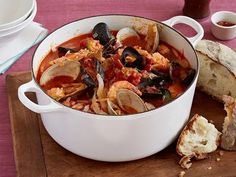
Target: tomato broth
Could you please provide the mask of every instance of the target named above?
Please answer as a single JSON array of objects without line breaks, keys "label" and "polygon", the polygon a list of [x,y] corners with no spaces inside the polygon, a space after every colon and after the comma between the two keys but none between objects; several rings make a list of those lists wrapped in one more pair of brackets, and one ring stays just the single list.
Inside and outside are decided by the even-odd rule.
[{"label": "tomato broth", "polygon": [[[44,85],[40,84],[45,91],[53,98],[59,90],[62,96],[56,95],[55,99],[65,105],[80,110],[100,114],[113,114],[120,115],[137,113],[141,111],[135,109],[131,106],[126,105],[122,106],[119,100],[118,89],[127,89],[133,91],[135,96],[140,97],[143,102],[143,110],[146,111],[157,108],[165,104],[181,95],[191,83],[196,73],[182,53],[164,41],[160,41],[156,50],[151,52],[146,50],[145,47],[147,44],[145,35],[133,36],[129,37],[122,41],[122,45],[118,43],[115,37],[118,31],[111,31],[111,38],[107,44],[103,45],[101,40],[95,39],[92,33],[80,35],[68,40],[56,47],[56,49],[50,51],[42,61],[39,67],[36,78],[39,83],[43,73],[54,64],[62,65],[66,61],[80,62],[80,73],[76,79],[70,76],[64,75],[55,76]],[[64,85],[67,85],[71,83],[75,84],[70,87],[75,87],[74,90],[79,89],[83,89],[75,93],[66,94]],[[60,47],[67,52],[60,56],[59,49]],[[88,54],[84,56],[87,51]],[[112,104],[112,110],[110,107]]]}]

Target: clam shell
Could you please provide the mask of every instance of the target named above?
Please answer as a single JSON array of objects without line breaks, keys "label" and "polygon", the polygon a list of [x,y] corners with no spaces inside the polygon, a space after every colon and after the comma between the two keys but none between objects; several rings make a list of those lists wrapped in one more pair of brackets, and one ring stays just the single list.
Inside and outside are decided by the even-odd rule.
[{"label": "clam shell", "polygon": [[138,112],[144,112],[148,110],[147,107],[142,99],[134,92],[130,90],[126,89],[119,89],[117,92],[117,100],[118,104],[124,111],[129,112],[128,109],[132,108],[133,109]]},{"label": "clam shell", "polygon": [[73,78],[74,81],[78,76],[80,72],[80,63],[76,61],[75,61],[66,60],[59,64],[57,63],[51,66],[44,71],[40,79],[40,85],[44,85],[49,81],[54,78],[58,76],[68,76]]},{"label": "clam shell", "polygon": [[129,27],[125,27],[125,28],[120,29],[117,34],[116,36],[117,40],[117,42],[121,44],[122,46],[122,41],[129,37],[134,36],[138,36],[136,37],[140,38],[137,32],[133,29]]}]

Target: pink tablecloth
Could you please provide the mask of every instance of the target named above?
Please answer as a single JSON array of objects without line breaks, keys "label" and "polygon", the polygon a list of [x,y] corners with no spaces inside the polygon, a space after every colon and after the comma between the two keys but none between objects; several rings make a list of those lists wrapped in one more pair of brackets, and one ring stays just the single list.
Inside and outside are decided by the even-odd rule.
[{"label": "pink tablecloth", "polygon": [[[160,20],[166,20],[172,16],[181,15],[184,2],[184,0],[137,0],[133,1],[123,0],[113,0],[115,1],[107,0],[72,0],[68,1],[62,0],[37,0],[38,6],[38,12],[35,21],[36,21],[42,24],[51,31],[69,22],[81,18],[101,14],[111,14],[115,13],[120,14],[128,14],[142,16]],[[23,55],[12,67],[9,71],[0,77],[0,99],[1,97],[0,106],[0,177],[9,177],[16,176],[12,144],[12,139],[10,127],[10,123],[6,93],[5,81],[5,77],[8,73],[18,71],[25,71],[30,70],[30,63],[32,55],[36,47],[34,47]],[[236,0],[212,0],[211,5],[211,13],[222,10],[236,11]],[[210,33],[210,19],[208,18],[200,23],[204,26],[205,33],[204,38],[216,40]],[[236,48],[236,39],[229,41],[219,41],[231,47]]]}]

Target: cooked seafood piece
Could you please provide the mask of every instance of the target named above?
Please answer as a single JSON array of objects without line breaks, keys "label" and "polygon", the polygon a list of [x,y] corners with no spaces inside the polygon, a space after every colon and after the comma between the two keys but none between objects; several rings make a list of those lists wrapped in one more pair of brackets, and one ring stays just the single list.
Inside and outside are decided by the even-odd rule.
[{"label": "cooked seafood piece", "polygon": [[149,24],[148,27],[148,29],[145,40],[146,41],[146,45],[145,48],[148,52],[152,53],[155,52],[158,46],[160,41],[159,36],[159,34],[157,24]]},{"label": "cooked seafood piece", "polygon": [[121,89],[117,90],[117,102],[119,106],[124,111],[127,113],[134,113],[143,112],[148,110],[146,105],[142,99],[134,92],[130,90],[126,89]]},{"label": "cooked seafood piece", "polygon": [[136,37],[137,39],[141,39],[140,38],[137,32],[133,29],[129,27],[125,27],[125,28],[120,29],[117,34],[116,36],[117,40],[117,44],[118,42],[121,47],[122,45],[122,41],[123,41],[128,38],[132,37]]},{"label": "cooked seafood piece", "polygon": [[69,52],[70,53],[74,53],[78,51],[75,49],[68,48],[64,47],[59,47],[57,48],[58,52],[58,56],[60,57],[64,56]]},{"label": "cooked seafood piece", "polygon": [[63,84],[61,88],[55,87],[57,88],[51,88],[51,89],[47,91],[48,95],[49,95],[54,98],[54,99],[58,101],[63,100],[67,99],[66,98],[75,96],[79,95],[83,93],[87,87],[85,84],[81,83],[72,83],[68,84]]},{"label": "cooked seafood piece", "polygon": [[[126,47],[123,51],[121,56],[121,60],[122,64],[126,67],[138,68],[138,69],[142,70],[146,64],[146,62],[145,58],[141,55],[140,55],[138,51],[132,47]],[[128,59],[132,61],[127,61]]]},{"label": "cooked seafood piece", "polygon": [[187,72],[186,76],[182,79],[183,84],[188,85],[190,85],[194,78],[196,74],[196,70],[195,69],[191,69]]},{"label": "cooked seafood piece", "polygon": [[109,30],[109,29],[106,23],[101,22],[97,24],[96,24],[92,31],[92,34],[93,38],[100,41],[100,44],[105,45],[108,43],[114,38]]},{"label": "cooked seafood piece", "polygon": [[95,87],[97,84],[98,86],[97,81],[97,73],[102,77],[100,78],[104,79],[104,72],[103,68],[101,64],[98,60],[94,59],[90,64],[93,66],[89,68],[87,67],[88,68],[84,67],[81,67],[81,71],[82,75],[81,76],[81,80],[89,87]]},{"label": "cooked seafood piece", "polygon": [[115,82],[111,85],[107,95],[108,98],[112,100],[115,100],[117,96],[117,91],[120,89],[128,89],[134,92],[139,95],[143,94],[139,91],[139,89],[129,82],[124,80],[122,81],[117,81]]},{"label": "cooked seafood piece", "polygon": [[54,78],[58,76],[68,76],[72,78],[74,81],[77,78],[80,73],[80,63],[76,61],[65,60],[60,63],[53,64],[53,65],[48,68],[43,72],[41,77],[40,80],[40,85],[44,85],[49,81]]},{"label": "cooked seafood piece", "polygon": [[[41,87],[52,97],[59,102],[69,107],[83,111],[99,114],[123,115],[146,111],[154,109],[166,104],[180,95],[186,90],[193,80],[196,75],[196,70],[192,69],[190,64],[183,54],[164,41],[159,39],[159,32],[161,27],[154,23],[149,23],[141,28],[138,26],[131,26],[128,24],[117,30],[110,30],[106,23],[102,22],[96,24],[90,33],[77,36],[51,49],[49,53],[43,60],[39,67],[36,79]],[[86,103],[81,103],[82,100],[86,100]]]},{"label": "cooked seafood piece", "polygon": [[121,115],[121,109],[118,107],[120,106],[118,106],[111,101],[112,100],[107,99],[107,105],[108,113],[111,115]]}]

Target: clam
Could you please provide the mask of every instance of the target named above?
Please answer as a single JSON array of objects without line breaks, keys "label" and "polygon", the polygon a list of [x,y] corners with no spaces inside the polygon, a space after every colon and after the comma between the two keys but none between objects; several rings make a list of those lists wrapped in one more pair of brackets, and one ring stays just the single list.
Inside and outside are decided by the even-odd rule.
[{"label": "clam", "polygon": [[159,44],[159,35],[158,28],[156,24],[151,24],[149,25],[148,26],[148,30],[145,38],[146,44],[145,48],[147,51],[151,53],[155,52]]},{"label": "clam", "polygon": [[119,107],[111,101],[112,100],[107,99],[107,109],[109,114],[112,115],[120,115],[121,113],[121,111]]},{"label": "clam", "polygon": [[119,89],[117,92],[117,102],[120,108],[124,111],[130,113],[135,113],[144,112],[148,110],[147,107],[144,102],[137,94],[130,90],[126,89]]},{"label": "clam", "polygon": [[49,81],[56,77],[61,76],[66,76],[71,77],[74,81],[77,78],[80,73],[80,63],[75,61],[65,60],[61,63],[57,63],[51,66],[44,71],[40,79],[40,85],[44,85]]},{"label": "clam", "polygon": [[120,29],[117,34],[116,36],[118,44],[119,43],[122,47],[122,41],[123,41],[128,38],[131,37],[137,37],[138,40],[140,38],[137,32],[133,29],[129,27],[125,27],[125,28]]}]

